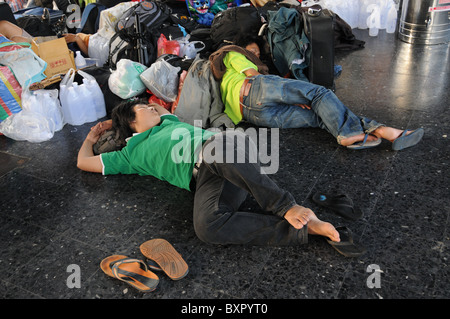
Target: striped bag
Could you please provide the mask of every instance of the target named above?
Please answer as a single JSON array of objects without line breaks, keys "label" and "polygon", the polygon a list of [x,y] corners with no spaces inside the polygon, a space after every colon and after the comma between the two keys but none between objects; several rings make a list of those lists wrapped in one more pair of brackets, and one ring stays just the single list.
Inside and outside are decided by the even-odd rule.
[{"label": "striped bag", "polygon": [[8,66],[0,66],[0,122],[1,122],[13,114],[22,111],[21,103],[21,99],[22,89],[11,70]]}]

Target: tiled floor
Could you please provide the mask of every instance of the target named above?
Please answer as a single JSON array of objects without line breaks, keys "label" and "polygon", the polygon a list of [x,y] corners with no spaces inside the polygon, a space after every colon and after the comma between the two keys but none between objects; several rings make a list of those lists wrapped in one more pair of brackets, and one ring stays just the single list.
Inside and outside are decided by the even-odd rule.
[{"label": "tiled floor", "polygon": [[[337,145],[330,134],[318,129],[293,129],[280,131],[280,168],[274,179],[294,194],[299,203],[312,208],[320,217],[337,225],[345,224],[352,229],[357,240],[369,250],[361,258],[349,259],[339,254],[321,238],[312,236],[308,245],[288,248],[274,247],[213,246],[202,243],[195,235],[192,224],[193,195],[150,177],[128,176],[102,176],[79,171],[76,166],[77,151],[92,124],[66,126],[49,141],[38,144],[14,141],[0,136],[0,161],[2,168],[0,179],[0,297],[11,298],[214,299],[339,299],[450,298],[449,169],[450,156],[449,45],[424,46],[407,44],[397,40],[396,35],[381,31],[378,37],[370,38],[366,30],[354,30],[357,38],[367,41],[364,50],[337,54],[336,63],[342,65],[343,73],[337,82],[337,95],[355,112],[399,128],[424,128],[426,133],[422,142],[416,147],[398,152],[391,151],[389,142],[384,142],[376,149],[351,151]],[[99,267],[100,260],[112,254],[120,254],[140,258],[139,244],[152,238],[166,238],[183,255],[191,270],[183,280],[173,281],[161,273],[159,287],[153,293],[142,293],[119,281],[106,276]],[[348,193],[364,212],[364,217],[356,222],[345,222],[314,204],[309,198],[317,190]],[[69,288],[67,283],[76,274],[80,274],[81,288]],[[257,209],[256,203],[249,198],[244,209]],[[378,265],[379,271],[370,270],[369,265]]]}]

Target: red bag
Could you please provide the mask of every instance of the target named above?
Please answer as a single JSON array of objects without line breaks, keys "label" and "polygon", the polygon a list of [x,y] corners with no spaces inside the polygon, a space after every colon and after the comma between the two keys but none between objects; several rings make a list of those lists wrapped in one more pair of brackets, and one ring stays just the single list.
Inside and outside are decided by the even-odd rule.
[{"label": "red bag", "polygon": [[158,57],[164,54],[170,54],[179,55],[180,51],[180,45],[178,41],[174,40],[167,40],[167,38],[162,33],[157,42],[157,57]]},{"label": "red bag", "polygon": [[163,100],[154,95],[148,90],[146,91],[151,94],[152,94],[148,100],[149,104],[154,103],[155,103],[162,106],[169,111],[171,110],[172,106],[172,102],[166,102]]}]

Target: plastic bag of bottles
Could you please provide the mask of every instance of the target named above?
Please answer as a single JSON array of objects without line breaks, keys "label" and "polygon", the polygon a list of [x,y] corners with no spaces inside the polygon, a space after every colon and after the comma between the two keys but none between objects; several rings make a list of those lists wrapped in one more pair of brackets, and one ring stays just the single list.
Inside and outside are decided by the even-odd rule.
[{"label": "plastic bag of bottles", "polygon": [[60,84],[60,100],[64,116],[65,122],[71,125],[81,125],[87,122],[92,122],[106,115],[106,111],[104,99],[102,92],[94,78],[82,71],[78,71],[80,75],[84,77],[82,84],[78,84],[74,79],[76,72],[74,69],[70,69],[66,74]]},{"label": "plastic bag of bottles", "polygon": [[64,125],[64,121],[61,106],[58,97],[58,90],[44,90],[30,91],[27,87],[22,94],[22,111],[12,115],[5,120],[0,125],[0,132],[6,136],[15,140],[32,142],[37,143],[49,140],[53,137],[55,132],[61,130]]}]

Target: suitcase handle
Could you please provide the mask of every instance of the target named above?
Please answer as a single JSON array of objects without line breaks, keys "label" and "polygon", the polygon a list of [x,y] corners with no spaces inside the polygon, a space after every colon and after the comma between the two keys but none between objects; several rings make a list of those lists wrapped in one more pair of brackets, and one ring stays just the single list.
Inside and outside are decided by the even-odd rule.
[{"label": "suitcase handle", "polygon": [[317,17],[318,16],[321,14],[322,9],[316,8],[311,7],[310,9],[309,7],[307,12],[309,16]]}]

